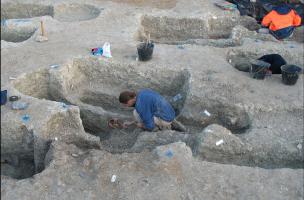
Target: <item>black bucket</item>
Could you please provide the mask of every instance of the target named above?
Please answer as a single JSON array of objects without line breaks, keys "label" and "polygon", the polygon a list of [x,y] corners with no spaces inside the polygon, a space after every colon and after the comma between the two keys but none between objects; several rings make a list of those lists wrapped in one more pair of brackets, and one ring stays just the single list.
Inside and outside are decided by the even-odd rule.
[{"label": "black bucket", "polygon": [[252,78],[257,79],[264,79],[268,70],[271,65],[271,64],[268,63],[260,60],[254,60],[250,61],[251,64],[250,73],[252,77]]},{"label": "black bucket", "polygon": [[282,67],[281,65],[282,76],[282,80],[284,84],[288,85],[292,85],[296,84],[297,81],[299,77],[299,73],[303,70],[301,68],[295,65],[283,65]]},{"label": "black bucket", "polygon": [[3,90],[2,92],[1,90],[1,105],[5,105],[7,101],[7,90]]},{"label": "black bucket", "polygon": [[152,43],[140,43],[137,47],[138,54],[140,62],[141,61],[147,61],[151,59],[152,57],[154,46],[154,44]]}]

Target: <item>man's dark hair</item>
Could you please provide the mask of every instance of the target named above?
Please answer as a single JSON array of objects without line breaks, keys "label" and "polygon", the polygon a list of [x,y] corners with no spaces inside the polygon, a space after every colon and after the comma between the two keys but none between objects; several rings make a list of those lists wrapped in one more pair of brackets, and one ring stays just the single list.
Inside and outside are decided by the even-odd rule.
[{"label": "man's dark hair", "polygon": [[131,91],[125,91],[121,93],[120,94],[119,99],[120,103],[126,104],[127,102],[135,97],[136,97],[136,93]]}]

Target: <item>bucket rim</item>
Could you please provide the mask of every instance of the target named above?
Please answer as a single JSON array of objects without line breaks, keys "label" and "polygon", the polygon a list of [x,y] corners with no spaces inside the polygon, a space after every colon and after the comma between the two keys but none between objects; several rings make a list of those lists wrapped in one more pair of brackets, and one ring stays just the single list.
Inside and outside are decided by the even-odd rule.
[{"label": "bucket rim", "polygon": [[[296,65],[290,64],[284,64],[286,65],[282,65],[280,68],[282,72],[283,71],[287,73],[300,73],[302,70],[302,68]],[[295,70],[291,72],[292,71],[288,71],[288,67],[294,67]]]},{"label": "bucket rim", "polygon": [[147,43],[146,42],[142,42],[138,44],[137,47],[138,48],[144,48],[142,47],[147,46],[149,48],[154,48],[154,43],[152,42],[148,43],[148,45],[146,45]]}]

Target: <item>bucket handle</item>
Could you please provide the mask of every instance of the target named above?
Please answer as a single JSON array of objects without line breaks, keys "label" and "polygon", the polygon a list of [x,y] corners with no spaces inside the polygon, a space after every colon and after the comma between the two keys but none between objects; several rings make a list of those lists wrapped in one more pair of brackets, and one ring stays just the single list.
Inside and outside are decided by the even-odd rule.
[{"label": "bucket handle", "polygon": [[146,47],[145,47],[147,50],[148,45],[150,42],[150,33],[148,33],[148,35],[146,43]]},{"label": "bucket handle", "polygon": [[251,74],[254,74],[253,75],[260,72],[265,68],[267,67],[263,67],[259,70],[253,73],[252,73],[252,64],[251,66],[251,71],[250,69],[251,73]]}]

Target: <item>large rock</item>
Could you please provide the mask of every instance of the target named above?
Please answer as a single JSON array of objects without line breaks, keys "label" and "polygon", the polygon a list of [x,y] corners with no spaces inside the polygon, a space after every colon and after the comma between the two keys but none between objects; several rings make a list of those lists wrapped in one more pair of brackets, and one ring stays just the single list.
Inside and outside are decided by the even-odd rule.
[{"label": "large rock", "polygon": [[130,151],[135,152],[140,152],[144,150],[145,149],[151,150],[157,147],[157,146],[164,145],[176,142],[184,142],[191,146],[193,141],[192,139],[192,135],[169,130],[165,131],[151,132],[141,132],[138,136],[136,141],[132,148],[131,147]]},{"label": "large rock", "polygon": [[205,128],[201,133],[197,134],[197,145],[194,149],[195,155],[200,159],[209,161],[214,162],[224,163],[245,164],[246,160],[243,158],[244,154],[248,153],[251,147],[241,141],[238,137],[234,135],[227,129],[221,126],[216,124],[212,124]]},{"label": "large rock", "polygon": [[195,156],[202,160],[221,163],[256,167],[271,168],[280,168],[284,167],[299,168],[303,168],[303,161],[302,150],[297,147],[300,146],[282,139],[277,141],[272,140],[262,134],[259,129],[254,130],[255,134],[255,138],[248,139],[253,136],[247,136],[247,140],[231,133],[228,129],[216,124],[208,125],[201,133],[196,134],[191,147]]},{"label": "large rock", "polygon": [[250,60],[248,58],[244,58],[238,57],[233,61],[234,63],[234,67],[240,71],[247,72],[249,72],[251,67]]},{"label": "large rock", "polygon": [[257,22],[255,18],[248,16],[242,16],[240,19],[240,25],[244,26],[245,27],[249,30],[251,31],[255,31],[259,29],[260,27],[260,26]]}]

